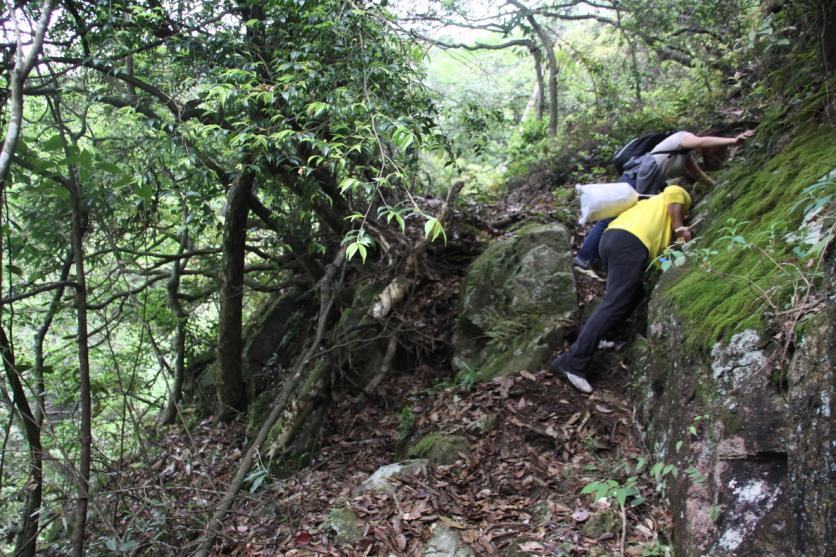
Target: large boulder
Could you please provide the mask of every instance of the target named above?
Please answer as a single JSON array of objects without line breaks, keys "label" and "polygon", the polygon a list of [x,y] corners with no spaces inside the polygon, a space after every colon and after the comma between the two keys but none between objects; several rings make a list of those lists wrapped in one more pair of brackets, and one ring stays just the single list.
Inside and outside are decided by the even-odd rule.
[{"label": "large boulder", "polygon": [[569,232],[562,224],[528,225],[517,231],[512,238],[493,243],[470,265],[463,287],[459,314],[454,334],[454,364],[457,369],[474,372],[477,378],[483,379],[527,369],[536,370],[543,366],[551,353],[563,341],[563,327],[573,319],[578,304],[572,269]]}]

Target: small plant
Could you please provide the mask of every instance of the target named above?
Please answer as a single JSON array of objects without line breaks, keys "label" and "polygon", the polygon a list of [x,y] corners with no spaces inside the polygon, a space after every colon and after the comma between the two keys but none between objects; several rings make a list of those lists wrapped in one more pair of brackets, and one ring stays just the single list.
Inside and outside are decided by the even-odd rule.
[{"label": "small plant", "polygon": [[661,543],[658,539],[654,541],[652,546],[642,548],[642,557],[651,557],[660,556],[669,557],[673,555],[672,548],[667,544]]},{"label": "small plant", "polygon": [[482,317],[485,323],[485,334],[489,339],[488,344],[506,349],[510,347],[510,342],[524,332],[527,327],[514,315],[508,315],[499,311],[494,308],[488,308],[482,313]]},{"label": "small plant", "polygon": [[398,424],[396,429],[397,433],[397,437],[400,442],[405,441],[411,434],[415,424],[416,418],[414,411],[411,405],[408,404],[402,408],[398,416]]},{"label": "small plant", "polygon": [[477,371],[466,363],[464,369],[457,373],[455,379],[455,385],[463,390],[470,391],[475,384],[477,376]]},{"label": "small plant", "polygon": [[620,544],[620,552],[623,557],[625,547],[627,522],[625,506],[629,498],[632,506],[637,506],[644,502],[644,497],[641,496],[637,486],[638,478],[635,476],[630,476],[623,484],[613,479],[591,482],[582,489],[581,494],[594,494],[594,501],[597,501],[605,497],[613,499],[619,506],[622,524],[622,530]]},{"label": "small plant", "polygon": [[269,472],[260,459],[253,470],[249,473],[245,479],[245,482],[249,484],[249,492],[254,493],[260,489],[264,482],[269,476]]}]

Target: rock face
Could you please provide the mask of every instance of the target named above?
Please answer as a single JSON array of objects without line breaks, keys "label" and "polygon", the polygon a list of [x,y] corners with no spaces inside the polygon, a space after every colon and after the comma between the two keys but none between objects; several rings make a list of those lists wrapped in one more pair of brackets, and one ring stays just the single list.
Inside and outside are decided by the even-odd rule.
[{"label": "rock face", "polygon": [[638,376],[644,387],[643,411],[656,461],[677,465],[678,477],[668,476],[677,556],[829,555],[832,549],[828,534],[833,528],[831,472],[833,464],[830,401],[833,383],[834,311],[817,315],[801,332],[802,340],[784,378],[769,365],[768,354],[774,349],[759,332],[749,329],[733,335],[728,342],[716,343],[708,356],[687,350],[676,308],[663,294],[667,280],[663,280],[650,305],[650,333]]},{"label": "rock face", "polygon": [[649,302],[647,343],[633,354],[636,381],[642,391],[644,419],[656,462],[675,465],[679,474],[666,476],[673,520],[676,556],[822,556],[834,554],[830,533],[834,531],[833,495],[834,447],[831,410],[836,339],[834,331],[834,256],[822,231],[832,231],[833,206],[824,195],[808,193],[832,188],[836,143],[833,128],[800,121],[794,131],[773,147],[747,151],[747,160],[729,167],[722,185],[694,206],[703,218],[697,244],[702,253],[689,251],[687,265],[663,275]]},{"label": "rock face", "polygon": [[471,371],[479,378],[483,379],[527,369],[535,370],[543,366],[550,354],[563,340],[563,326],[574,317],[577,305],[576,290],[572,271],[569,233],[563,225],[555,223],[543,225],[529,225],[517,231],[512,238],[491,244],[470,266],[463,288],[459,314],[454,335],[454,365],[457,369]]}]

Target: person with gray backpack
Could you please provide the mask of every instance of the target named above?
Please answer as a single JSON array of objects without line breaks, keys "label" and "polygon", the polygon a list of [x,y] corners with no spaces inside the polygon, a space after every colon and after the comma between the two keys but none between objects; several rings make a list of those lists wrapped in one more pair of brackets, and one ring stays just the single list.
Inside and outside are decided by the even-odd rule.
[{"label": "person with gray backpack", "polygon": [[[640,195],[657,195],[664,187],[668,179],[687,175],[696,180],[711,186],[716,184],[698,164],[694,156],[695,152],[700,154],[705,170],[718,170],[726,157],[728,148],[734,145],[742,145],[755,131],[748,130],[733,137],[721,137],[702,132],[698,135],[686,131],[650,133],[633,140],[617,152],[613,162],[621,175],[617,181],[629,183]],[[573,262],[575,266],[585,270],[590,268],[599,257],[599,246],[601,238],[608,225],[614,219],[605,219],[597,222],[589,231]]]}]

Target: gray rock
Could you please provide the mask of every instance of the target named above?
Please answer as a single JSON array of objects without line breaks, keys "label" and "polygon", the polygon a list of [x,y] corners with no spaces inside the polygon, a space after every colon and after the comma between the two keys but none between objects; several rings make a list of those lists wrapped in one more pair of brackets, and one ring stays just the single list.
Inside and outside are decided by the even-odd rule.
[{"label": "gray rock", "polygon": [[681,332],[679,308],[664,294],[668,279],[663,279],[650,303],[648,348],[636,351],[637,383],[643,396],[642,411],[656,459],[679,467],[679,478],[670,478],[667,487],[674,523],[676,555],[687,557],[723,557],[757,555],[832,555],[832,499],[833,441],[830,402],[833,382],[834,310],[832,302],[801,329],[795,355],[784,372],[769,365],[768,337],[755,330],[745,330],[716,345],[705,355],[688,349]]},{"label": "gray rock", "polygon": [[473,551],[465,545],[457,533],[443,524],[437,523],[433,526],[434,534],[428,542],[422,554],[425,557],[474,557]]},{"label": "gray rock", "polygon": [[362,493],[367,491],[384,492],[392,492],[394,487],[390,480],[394,478],[406,477],[425,474],[428,460],[424,459],[414,459],[401,462],[384,465],[377,470],[354,491],[357,493]]},{"label": "gray rock", "polygon": [[562,342],[564,325],[574,317],[577,303],[568,231],[563,225],[555,223],[544,225],[529,225],[518,230],[512,238],[493,243],[471,264],[463,286],[459,314],[454,333],[454,365],[457,369],[474,371],[480,380],[525,369],[532,371],[542,368],[553,350]]}]

